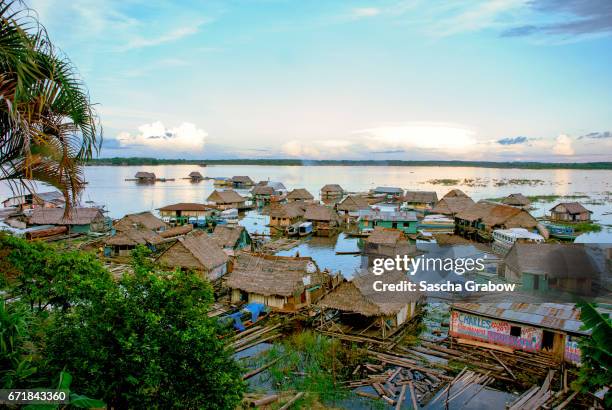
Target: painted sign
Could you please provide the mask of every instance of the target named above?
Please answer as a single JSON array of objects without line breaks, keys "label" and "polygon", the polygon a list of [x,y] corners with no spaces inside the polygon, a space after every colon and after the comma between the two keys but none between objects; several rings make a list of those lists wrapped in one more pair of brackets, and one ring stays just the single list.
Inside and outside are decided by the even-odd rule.
[{"label": "painted sign", "polygon": [[451,316],[451,334],[458,337],[465,336],[472,338],[479,339],[491,343],[508,346],[518,349],[529,351],[536,351],[540,350],[542,341],[542,330],[537,328],[526,326],[520,326],[520,336],[515,336],[511,334],[511,329],[512,325],[508,322],[504,321],[486,318],[457,311],[452,311]]},{"label": "painted sign", "polygon": [[567,335],[565,343],[564,357],[566,361],[579,365],[581,362],[581,351],[578,344],[578,338],[574,336]]}]

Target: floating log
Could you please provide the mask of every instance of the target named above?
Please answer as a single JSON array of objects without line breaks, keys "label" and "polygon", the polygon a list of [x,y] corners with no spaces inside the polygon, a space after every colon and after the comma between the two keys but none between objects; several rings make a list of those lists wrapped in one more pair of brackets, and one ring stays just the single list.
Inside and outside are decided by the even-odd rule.
[{"label": "floating log", "polygon": [[277,358],[262,366],[243,375],[242,380],[246,380],[258,374],[267,369],[276,363],[285,356],[280,356],[282,357]]},{"label": "floating log", "polygon": [[285,410],[289,409],[292,405],[304,395],[304,392],[300,392],[298,393],[286,403],[281,407],[280,406],[279,410]]},{"label": "floating log", "polygon": [[247,349],[257,345],[264,342],[277,338],[281,336],[280,334],[277,334],[264,338],[256,341],[250,344],[243,346],[240,347],[236,349],[235,350],[236,353]]},{"label": "floating log", "polygon": [[410,393],[412,402],[412,407],[413,405],[414,410],[416,410],[419,408],[417,402],[416,396],[414,388],[414,385],[412,381],[411,382],[410,380],[408,385],[410,389]]},{"label": "floating log", "polygon": [[406,390],[407,386],[405,385],[403,385],[401,390],[400,395],[397,402],[395,410],[400,410],[403,403],[405,399]]},{"label": "floating log", "polygon": [[270,404],[277,401],[280,397],[276,394],[266,396],[260,399],[251,401],[251,405],[254,407],[259,407]]}]

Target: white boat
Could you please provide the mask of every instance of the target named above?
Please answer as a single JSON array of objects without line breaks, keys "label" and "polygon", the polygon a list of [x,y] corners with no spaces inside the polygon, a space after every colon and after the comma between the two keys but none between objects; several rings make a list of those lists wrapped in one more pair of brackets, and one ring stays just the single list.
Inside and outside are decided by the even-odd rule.
[{"label": "white boat", "polygon": [[313,231],[313,227],[312,222],[304,222],[299,225],[298,230],[299,236],[306,236],[312,233]]},{"label": "white boat", "polygon": [[516,242],[538,243],[542,243],[545,241],[544,237],[536,233],[530,231],[524,228],[512,228],[508,229],[498,229],[493,231],[492,236],[495,242],[496,243],[506,248],[510,248]]},{"label": "white boat", "polygon": [[219,216],[219,219],[224,222],[230,224],[238,223],[238,210],[234,208],[233,208],[222,211]]},{"label": "white boat", "polygon": [[454,220],[444,215],[436,214],[424,216],[417,228],[423,232],[448,233],[452,233],[454,230]]}]

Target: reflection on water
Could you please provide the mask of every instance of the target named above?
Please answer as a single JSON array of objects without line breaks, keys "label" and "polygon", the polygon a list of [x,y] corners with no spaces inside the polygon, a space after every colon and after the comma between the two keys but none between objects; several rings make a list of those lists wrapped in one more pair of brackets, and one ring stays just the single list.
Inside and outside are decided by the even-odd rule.
[{"label": "reflection on water", "polygon": [[[86,167],[85,174],[88,184],[82,199],[106,205],[111,217],[118,218],[128,213],[157,209],[162,206],[179,202],[204,202],[214,188],[212,180],[205,180],[195,183],[186,178],[191,171],[198,171],[206,177],[248,175],[255,181],[265,180],[282,181],[288,189],[304,187],[317,197],[322,186],[328,183],[338,183],[346,190],[352,192],[366,191],[377,186],[396,186],[405,189],[436,191],[439,197],[455,187],[461,189],[476,200],[505,196],[511,193],[520,192],[526,195],[562,195],[585,194],[591,198],[579,199],[594,212],[593,218],[604,224],[612,225],[610,198],[612,194],[612,171],[602,170],[539,170],[449,167],[317,166],[308,167],[296,166],[246,166],[234,165],[201,167],[190,165],[169,165],[165,166],[102,166]],[[152,171],[159,177],[176,179],[172,181],[143,185],[124,179],[133,178],[137,171]],[[612,242],[609,226],[604,228],[604,232],[584,235],[577,241],[602,242]],[[553,203],[538,203],[533,215],[541,216],[552,207]],[[7,184],[0,184],[0,199],[11,195]],[[261,232],[265,224],[254,221],[249,227]],[[459,183],[445,181],[449,185],[434,184],[432,180],[446,180],[459,180]],[[514,185],[506,184],[511,179],[519,183]]]}]

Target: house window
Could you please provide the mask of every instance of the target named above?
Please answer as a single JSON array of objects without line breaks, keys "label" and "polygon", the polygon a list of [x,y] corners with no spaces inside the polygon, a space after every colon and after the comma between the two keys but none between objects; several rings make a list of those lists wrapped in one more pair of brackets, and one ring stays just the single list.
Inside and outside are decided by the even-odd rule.
[{"label": "house window", "polygon": [[520,337],[521,335],[521,327],[517,326],[511,326],[510,329],[510,334],[511,336]]},{"label": "house window", "polygon": [[408,222],[404,222],[403,225],[403,227],[408,227],[409,225],[409,223]]},{"label": "house window", "polygon": [[393,222],[392,224],[392,228],[394,228],[394,229],[398,227],[398,226],[397,222]]}]

